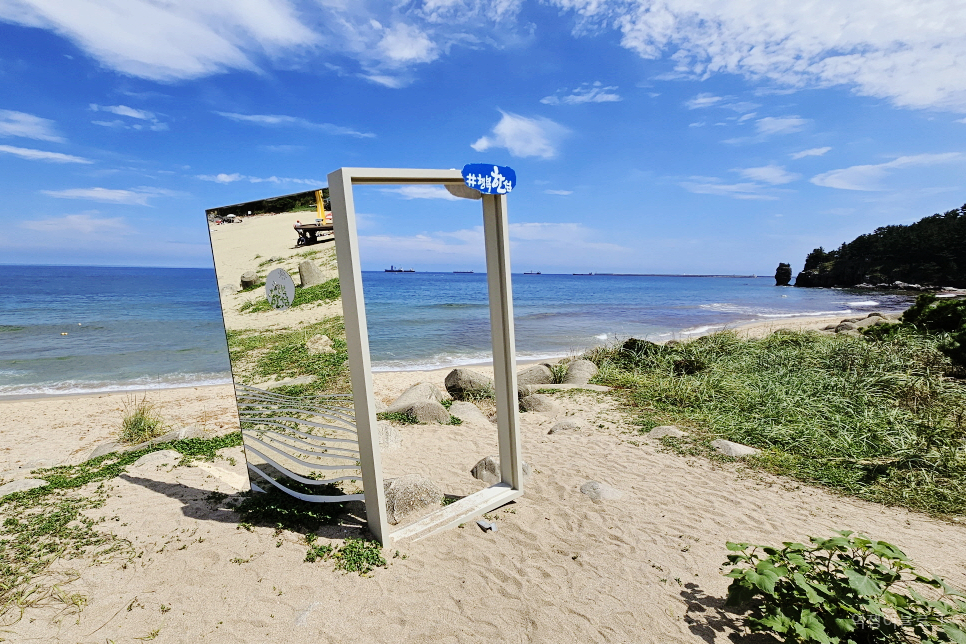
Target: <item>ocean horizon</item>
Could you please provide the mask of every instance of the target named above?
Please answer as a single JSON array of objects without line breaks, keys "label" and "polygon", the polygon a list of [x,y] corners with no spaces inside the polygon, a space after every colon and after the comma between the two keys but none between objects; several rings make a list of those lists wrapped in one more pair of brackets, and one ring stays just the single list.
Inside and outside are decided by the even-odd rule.
[{"label": "ocean horizon", "polygon": [[[228,352],[213,268],[178,268],[4,265],[9,278],[0,287],[0,397],[90,394],[231,383]],[[746,323],[806,316],[864,315],[871,311],[898,311],[908,307],[911,297],[896,294],[842,289],[806,289],[774,286],[773,277],[514,273],[513,284],[517,358],[523,362],[573,354],[630,337],[664,340],[693,337]],[[491,358],[486,273],[363,271],[363,279],[373,371],[425,370],[488,362]]]}]

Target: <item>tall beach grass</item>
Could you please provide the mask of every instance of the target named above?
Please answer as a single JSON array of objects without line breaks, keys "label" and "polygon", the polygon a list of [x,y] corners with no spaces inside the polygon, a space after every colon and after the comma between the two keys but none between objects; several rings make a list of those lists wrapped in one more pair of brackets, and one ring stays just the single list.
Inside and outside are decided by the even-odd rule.
[{"label": "tall beach grass", "polygon": [[679,451],[712,455],[711,440],[723,438],[762,449],[762,454],[750,461],[771,471],[870,500],[941,515],[966,515],[966,382],[952,377],[954,366],[939,348],[944,340],[940,336],[901,329],[885,340],[808,332],[779,331],[763,339],[740,339],[734,332],[723,332],[681,344],[658,345],[638,340],[595,350],[589,356],[601,369],[596,381],[620,388],[626,403],[637,411],[642,433],[656,425],[676,423],[690,432],[688,439],[662,439]]}]

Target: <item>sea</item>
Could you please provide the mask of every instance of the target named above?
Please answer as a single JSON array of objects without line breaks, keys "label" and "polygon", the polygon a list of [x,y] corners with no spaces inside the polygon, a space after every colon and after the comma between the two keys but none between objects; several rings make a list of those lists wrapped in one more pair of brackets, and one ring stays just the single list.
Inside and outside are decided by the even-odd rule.
[{"label": "sea", "polygon": [[[204,269],[6,265],[0,283],[0,397],[80,394],[230,383],[230,368],[214,270]],[[739,324],[801,316],[864,315],[871,311],[900,311],[912,301],[903,295],[865,291],[776,287],[772,277],[719,277],[514,274],[512,279],[517,355],[523,361],[568,355],[631,337],[661,340],[692,337]],[[486,362],[492,358],[486,278],[484,273],[391,273],[375,271],[362,273],[373,370],[379,371],[429,369]]]}]

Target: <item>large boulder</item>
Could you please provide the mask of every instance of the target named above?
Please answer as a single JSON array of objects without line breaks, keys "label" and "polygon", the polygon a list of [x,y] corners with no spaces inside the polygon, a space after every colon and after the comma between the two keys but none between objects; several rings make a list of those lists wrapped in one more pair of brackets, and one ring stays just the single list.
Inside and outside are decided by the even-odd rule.
[{"label": "large boulder", "polygon": [[315,263],[310,260],[305,260],[299,264],[298,268],[300,277],[300,283],[302,288],[308,287],[323,283],[327,280],[325,276]]},{"label": "large boulder", "polygon": [[465,422],[489,425],[490,421],[477,406],[470,402],[462,401],[454,401],[449,410],[450,414],[459,418]]},{"label": "large boulder", "polygon": [[583,359],[573,361],[569,364],[567,373],[563,380],[563,384],[586,384],[597,374],[598,370],[597,366],[591,361]]},{"label": "large boulder", "polygon": [[786,263],[780,263],[775,274],[776,286],[788,286],[792,277],[792,270],[790,264]]},{"label": "large boulder", "polygon": [[414,385],[401,394],[386,410],[391,413],[400,413],[411,406],[413,403],[427,401],[439,402],[450,399],[449,394],[441,390],[433,384],[424,382]]},{"label": "large boulder", "polygon": [[561,411],[561,408],[548,396],[541,394],[531,394],[520,399],[520,409],[524,412],[540,412],[553,414]]},{"label": "large boulder", "polygon": [[445,387],[447,391],[454,398],[460,400],[471,398],[491,397],[493,393],[493,380],[487,376],[466,368],[456,368],[445,377]]},{"label": "large boulder", "polygon": [[554,379],[553,374],[548,364],[537,364],[518,372],[517,377],[518,386],[548,384],[552,384]]},{"label": "large boulder", "polygon": [[420,400],[413,402],[404,408],[392,413],[402,413],[407,415],[420,424],[428,424],[432,423],[447,424],[450,422],[450,412],[438,402],[431,400]]},{"label": "large boulder", "polygon": [[247,289],[253,287],[257,283],[258,279],[257,275],[255,271],[245,271],[241,276],[240,281],[240,285],[242,289]]},{"label": "large boulder", "polygon": [[428,507],[437,506],[442,502],[444,496],[442,490],[431,480],[424,476],[416,474],[410,474],[392,479],[386,479],[384,482],[385,500],[388,522],[393,525],[398,524],[403,517]]},{"label": "large boulder", "polygon": [[[475,478],[491,485],[501,482],[500,465],[500,460],[498,455],[483,457],[471,470],[471,475]],[[532,473],[532,467],[526,462],[522,462],[524,484],[528,481]]]}]

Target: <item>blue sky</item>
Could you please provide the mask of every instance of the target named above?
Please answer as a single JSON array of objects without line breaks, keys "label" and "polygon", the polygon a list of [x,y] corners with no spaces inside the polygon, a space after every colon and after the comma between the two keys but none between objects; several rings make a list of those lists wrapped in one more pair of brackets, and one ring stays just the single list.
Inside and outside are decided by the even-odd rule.
[{"label": "blue sky", "polygon": [[[0,211],[0,263],[208,266],[211,261],[203,212],[209,207],[321,187],[328,172],[343,166],[449,168],[476,161],[512,166],[520,182],[509,198],[514,271],[770,273],[781,260],[800,270],[806,252],[819,245],[829,248],[883,225],[907,223],[966,203],[966,6],[960,0],[820,2],[649,0],[429,0],[392,3],[351,0],[163,2],[159,0],[0,0],[0,165],[4,197]],[[401,264],[423,270],[483,269],[479,202],[451,201],[441,188],[369,188],[357,191],[365,269]]]}]

